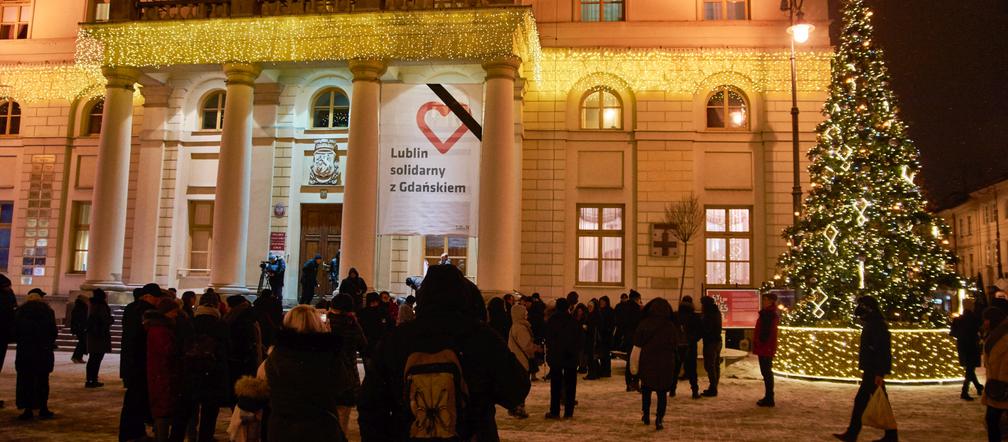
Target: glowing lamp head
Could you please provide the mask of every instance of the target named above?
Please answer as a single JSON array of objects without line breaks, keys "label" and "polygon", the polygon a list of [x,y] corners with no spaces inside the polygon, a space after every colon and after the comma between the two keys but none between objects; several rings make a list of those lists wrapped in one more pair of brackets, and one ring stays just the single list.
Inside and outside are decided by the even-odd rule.
[{"label": "glowing lamp head", "polygon": [[745,122],[745,116],[744,112],[740,111],[734,111],[729,114],[733,127],[740,127],[744,126]]},{"label": "glowing lamp head", "polygon": [[802,44],[807,42],[809,38],[811,33],[814,29],[814,26],[808,23],[798,22],[788,28],[788,32],[796,43]]}]

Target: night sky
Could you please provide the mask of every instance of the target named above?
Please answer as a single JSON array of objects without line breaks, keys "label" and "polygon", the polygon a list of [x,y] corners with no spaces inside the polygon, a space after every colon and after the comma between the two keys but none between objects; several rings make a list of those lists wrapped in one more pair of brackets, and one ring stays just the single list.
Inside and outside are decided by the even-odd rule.
[{"label": "night sky", "polygon": [[[932,205],[943,207],[956,203],[968,192],[1008,177],[1008,0],[866,0],[874,10],[875,44],[883,50],[901,110],[900,116],[909,126],[911,136],[921,152],[923,171],[918,181]],[[834,20],[831,32],[834,37],[839,33],[839,0],[831,0]]]}]

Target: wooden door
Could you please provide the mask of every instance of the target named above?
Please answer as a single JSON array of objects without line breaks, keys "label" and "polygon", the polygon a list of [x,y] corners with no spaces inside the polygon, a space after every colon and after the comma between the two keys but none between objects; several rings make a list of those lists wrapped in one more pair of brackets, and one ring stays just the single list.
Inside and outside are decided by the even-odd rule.
[{"label": "wooden door", "polygon": [[317,277],[319,285],[316,289],[316,295],[330,295],[334,289],[328,278],[328,265],[332,258],[336,257],[340,249],[341,238],[342,204],[302,204],[301,209],[301,231],[299,271],[299,282],[301,266],[317,254],[322,256],[324,266],[320,267]]}]

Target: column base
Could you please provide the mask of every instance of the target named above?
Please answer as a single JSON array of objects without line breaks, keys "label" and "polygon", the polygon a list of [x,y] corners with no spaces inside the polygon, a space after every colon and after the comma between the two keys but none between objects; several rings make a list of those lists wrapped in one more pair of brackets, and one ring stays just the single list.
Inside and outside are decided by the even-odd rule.
[{"label": "column base", "polygon": [[223,285],[210,283],[210,287],[214,289],[215,292],[222,296],[222,299],[226,295],[248,295],[255,294],[254,291],[243,285],[231,285],[225,284]]},{"label": "column base", "polygon": [[122,281],[110,280],[105,281],[86,281],[80,285],[80,290],[85,291],[90,291],[99,288],[107,292],[122,292],[131,291],[132,289],[128,288]]}]

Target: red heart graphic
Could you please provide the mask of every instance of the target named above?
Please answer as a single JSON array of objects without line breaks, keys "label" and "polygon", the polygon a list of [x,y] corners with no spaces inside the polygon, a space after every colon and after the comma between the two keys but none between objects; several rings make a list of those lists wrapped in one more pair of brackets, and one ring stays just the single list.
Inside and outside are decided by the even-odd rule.
[{"label": "red heart graphic", "polygon": [[[436,149],[442,154],[446,154],[465,133],[469,129],[462,123],[446,140],[442,140],[430,129],[425,120],[426,114],[432,110],[436,110],[442,117],[446,116],[452,111],[448,106],[438,102],[432,101],[424,104],[419,108],[416,117],[417,125],[420,130]],[[461,106],[468,112],[470,108],[466,105]]]}]

